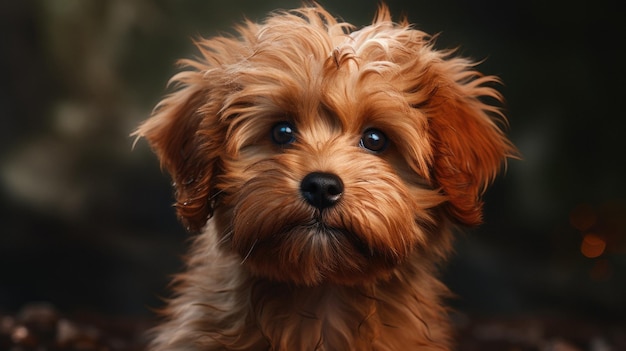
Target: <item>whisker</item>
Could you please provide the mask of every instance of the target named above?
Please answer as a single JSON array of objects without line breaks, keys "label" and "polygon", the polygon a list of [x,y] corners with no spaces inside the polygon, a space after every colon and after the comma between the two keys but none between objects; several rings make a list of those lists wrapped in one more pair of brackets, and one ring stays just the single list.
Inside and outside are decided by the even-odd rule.
[{"label": "whisker", "polygon": [[251,246],[249,250],[242,260],[240,264],[243,265],[250,256],[256,245],[258,241],[258,239],[255,239],[255,240]]},{"label": "whisker", "polygon": [[209,202],[211,202],[215,200],[220,194],[224,193],[224,189],[220,190],[212,194],[208,199]]},{"label": "whisker", "polygon": [[230,226],[230,227],[226,229],[224,233],[220,239],[217,244],[221,246],[222,245],[224,244],[232,238],[233,234],[232,226]]}]

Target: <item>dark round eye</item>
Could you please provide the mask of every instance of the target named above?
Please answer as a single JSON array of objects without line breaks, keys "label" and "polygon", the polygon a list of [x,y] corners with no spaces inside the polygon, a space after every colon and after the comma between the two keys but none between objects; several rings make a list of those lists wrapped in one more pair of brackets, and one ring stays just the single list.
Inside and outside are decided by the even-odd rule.
[{"label": "dark round eye", "polygon": [[362,135],[359,146],[373,152],[378,153],[383,151],[386,149],[388,142],[386,135],[381,131],[374,128],[370,128],[366,129]]},{"label": "dark round eye", "polygon": [[279,145],[285,145],[293,143],[295,140],[295,129],[291,123],[287,122],[279,122],[273,126],[272,131],[272,138],[273,142]]}]

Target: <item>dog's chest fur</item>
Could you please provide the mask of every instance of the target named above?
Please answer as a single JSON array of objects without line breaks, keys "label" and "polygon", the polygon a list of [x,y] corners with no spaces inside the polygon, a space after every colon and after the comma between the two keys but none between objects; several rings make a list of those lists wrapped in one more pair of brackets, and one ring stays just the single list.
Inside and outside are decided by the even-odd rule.
[{"label": "dog's chest fur", "polygon": [[[425,270],[423,262],[410,263],[387,283],[374,284],[366,287],[344,287],[333,285],[302,287],[250,277],[242,267],[240,258],[220,250],[210,224],[207,232],[199,236],[192,247],[204,249],[203,255],[190,255],[188,272],[177,277],[178,288],[185,293],[172,301],[166,313],[180,317],[158,327],[158,339],[173,349],[208,350],[371,350],[383,351],[407,350],[407,345],[422,345],[421,350],[446,350],[448,330],[444,308],[439,307],[440,296],[447,290]],[[428,345],[422,343],[429,339]]]},{"label": "dog's chest fur", "polygon": [[[278,290],[277,294],[253,307],[254,318],[262,321],[260,332],[271,345],[269,349],[276,350],[406,350],[407,345],[417,345],[424,337],[437,339],[444,344],[443,335],[432,318],[438,318],[421,311],[413,310],[405,305],[400,305],[398,301],[385,301],[388,287],[352,288],[324,286],[313,288],[295,288],[267,283],[267,290]],[[406,324],[411,322],[416,326],[410,333],[406,333]],[[416,318],[422,320],[417,324],[411,320]]]}]

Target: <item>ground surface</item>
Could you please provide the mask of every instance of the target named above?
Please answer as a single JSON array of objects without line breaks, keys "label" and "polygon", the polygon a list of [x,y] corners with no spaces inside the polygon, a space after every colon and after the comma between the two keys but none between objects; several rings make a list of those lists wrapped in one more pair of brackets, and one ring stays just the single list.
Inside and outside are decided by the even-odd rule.
[{"label": "ground surface", "polygon": [[[52,306],[45,304],[30,304],[15,314],[0,314],[0,350],[15,351],[67,351],[71,350],[92,351],[137,351],[146,349],[146,330],[150,328],[151,320],[132,318],[114,318],[91,315],[65,316]],[[568,319],[547,317],[501,318],[472,318],[461,315],[456,318],[459,335],[459,351],[626,351],[626,325],[603,323],[592,323]]]}]

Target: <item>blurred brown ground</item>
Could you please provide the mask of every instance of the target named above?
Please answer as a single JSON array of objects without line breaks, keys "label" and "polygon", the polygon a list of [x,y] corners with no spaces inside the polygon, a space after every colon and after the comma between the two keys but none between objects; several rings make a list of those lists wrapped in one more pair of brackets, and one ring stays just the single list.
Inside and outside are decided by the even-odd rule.
[{"label": "blurred brown ground", "polygon": [[[0,349],[14,351],[36,350],[41,351],[68,351],[72,350],[93,351],[137,351],[146,349],[148,329],[155,319],[104,318],[98,315],[83,315],[70,318],[64,316],[50,304],[29,304],[16,315],[0,315]],[[578,320],[549,317],[483,318],[473,318],[463,315],[456,315],[458,351],[611,351],[626,350],[626,325],[603,323],[597,324]]]}]

